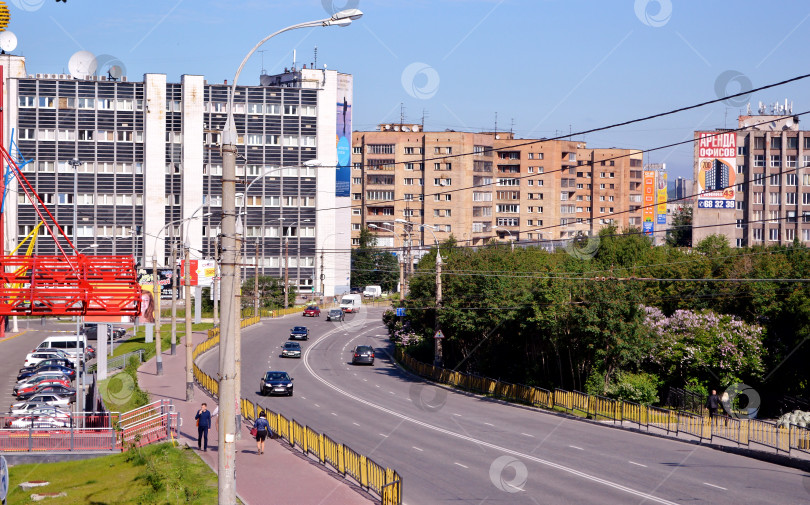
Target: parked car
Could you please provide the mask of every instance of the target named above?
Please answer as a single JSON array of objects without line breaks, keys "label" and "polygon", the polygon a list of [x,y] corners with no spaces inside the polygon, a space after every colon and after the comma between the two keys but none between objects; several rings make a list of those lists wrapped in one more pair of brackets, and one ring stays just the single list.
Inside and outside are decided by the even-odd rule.
[{"label": "parked car", "polygon": [[319,307],[314,305],[309,305],[311,306],[306,307],[303,313],[304,318],[305,317],[319,317],[320,315],[320,309]]},{"label": "parked car", "polygon": [[74,365],[73,361],[67,358],[51,358],[40,361],[37,365],[25,366],[19,370],[19,374],[25,371],[28,371],[45,366],[55,365],[73,369]]},{"label": "parked car", "polygon": [[13,393],[16,395],[25,390],[33,390],[42,385],[48,383],[60,384],[70,387],[71,382],[66,376],[58,376],[46,375],[44,376],[40,376],[32,377],[25,381],[14,386]]},{"label": "parked car", "polygon": [[300,344],[298,342],[294,342],[288,341],[282,346],[282,350],[281,357],[287,357],[300,358],[302,351]]},{"label": "parked car", "polygon": [[345,317],[344,312],[340,309],[330,309],[328,313],[327,312],[326,320],[329,321],[343,321]]},{"label": "parked car", "polygon": [[33,402],[21,402],[23,403],[14,404],[18,406],[12,406],[11,415],[30,415],[34,416],[41,415],[47,415],[68,414],[70,413],[57,407],[41,403]]},{"label": "parked car", "polygon": [[309,331],[307,327],[303,326],[295,326],[290,330],[290,334],[289,338],[292,340],[295,339],[308,340]]},{"label": "parked car", "polygon": [[8,426],[11,428],[23,429],[34,428],[62,428],[70,426],[70,415],[65,413],[54,413],[50,414],[44,413],[39,415],[29,415],[8,421]]},{"label": "parked car", "polygon": [[66,376],[71,380],[75,379],[76,373],[75,369],[57,365],[41,365],[34,368],[25,370],[20,372],[17,377],[18,382],[32,376],[46,374],[46,372],[56,372]]},{"label": "parked car", "polygon": [[46,394],[54,394],[58,396],[66,397],[74,402],[76,393],[75,389],[58,384],[45,384],[28,393],[22,394],[18,394],[18,398],[22,400],[26,400],[39,393]]},{"label": "parked car", "polygon": [[352,364],[366,364],[373,365],[375,356],[374,351],[372,347],[367,345],[360,345],[356,346],[353,352]]},{"label": "parked car", "polygon": [[10,405],[9,414],[12,415],[22,415],[27,413],[35,409],[43,407],[48,406],[47,404],[39,401],[30,400],[28,401],[18,402]]},{"label": "parked car", "polygon": [[67,355],[62,351],[54,349],[52,350],[48,349],[48,350],[35,351],[27,354],[23,366],[26,367],[34,367],[44,360],[59,358],[67,358]]},{"label": "parked car", "polygon": [[96,351],[93,346],[88,345],[86,349],[85,360],[90,360],[95,358],[96,356]]},{"label": "parked car", "polygon": [[[81,333],[85,335],[87,339],[92,339],[97,340],[98,323],[85,323],[81,329]],[[122,327],[115,327],[108,324],[108,337],[112,337],[114,339],[120,339],[126,335],[126,329]]]},{"label": "parked car", "polygon": [[47,405],[59,408],[68,408],[71,402],[69,398],[64,398],[51,393],[36,393],[27,400],[23,402],[19,402],[12,405],[12,410],[26,408],[30,408],[31,405]]},{"label": "parked car", "polygon": [[287,372],[279,371],[268,371],[260,380],[260,391],[261,395],[278,394],[293,396],[293,378],[291,378]]}]

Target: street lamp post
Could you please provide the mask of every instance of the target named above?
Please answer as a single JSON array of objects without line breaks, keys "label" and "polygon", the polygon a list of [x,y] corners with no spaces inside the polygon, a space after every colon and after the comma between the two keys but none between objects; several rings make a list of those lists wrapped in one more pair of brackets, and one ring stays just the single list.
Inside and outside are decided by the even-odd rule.
[{"label": "street lamp post", "polygon": [[239,76],[250,57],[269,39],[281,33],[300,28],[335,25],[346,26],[363,15],[358,9],[348,9],[337,13],[330,18],[293,25],[268,35],[251,49],[240,64],[234,77],[229,93],[226,123],[223,131],[221,152],[223,164],[222,185],[222,235],[222,316],[219,363],[220,369],[219,395],[220,401],[220,410],[218,436],[218,491],[219,503],[230,505],[236,502],[235,481],[235,465],[236,413],[239,407],[239,393],[236,389],[235,377],[240,372],[235,361],[235,337],[236,327],[239,323],[237,316],[239,310],[235,307],[234,292],[239,287],[234,284],[236,265],[235,261],[236,247],[235,169],[237,136],[233,112],[233,102]]},{"label": "street lamp post", "polygon": [[436,257],[436,307],[434,327],[434,366],[441,367],[443,362],[442,339],[439,314],[442,306],[442,286],[441,271],[442,261],[439,243],[433,230],[433,226],[423,224],[419,227],[429,230],[433,236],[437,248]]},{"label": "street lamp post", "polygon": [[508,233],[510,237],[511,252],[512,251],[514,251],[514,237],[510,230],[502,226],[495,225],[491,228],[496,229],[502,229]]},{"label": "street lamp post", "polygon": [[[400,300],[404,300],[404,264],[405,266],[404,257],[404,251],[405,245],[403,239],[402,246],[403,251],[398,260],[399,268],[399,288]],[[394,237],[396,233],[393,229],[393,225],[389,223],[382,223],[392,226],[391,230],[379,226],[372,223],[367,227],[371,228],[391,231]]]},{"label": "street lamp post", "polygon": [[346,234],[343,232],[330,233],[332,234],[327,235],[321,243],[320,266],[320,283],[321,301],[321,305],[323,305],[325,300],[325,285],[324,262],[324,248],[325,244],[330,238]]}]

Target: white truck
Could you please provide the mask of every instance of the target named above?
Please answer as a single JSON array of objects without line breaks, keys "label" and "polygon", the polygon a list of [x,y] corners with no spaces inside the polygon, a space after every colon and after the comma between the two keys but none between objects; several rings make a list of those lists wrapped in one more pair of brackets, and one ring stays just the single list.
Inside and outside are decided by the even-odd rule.
[{"label": "white truck", "polygon": [[363,296],[369,298],[376,298],[381,296],[382,291],[381,286],[375,285],[366,286],[363,292]]},{"label": "white truck", "polygon": [[362,296],[359,294],[346,294],[342,296],[340,304],[340,308],[344,313],[347,312],[353,313],[358,312],[362,304]]}]

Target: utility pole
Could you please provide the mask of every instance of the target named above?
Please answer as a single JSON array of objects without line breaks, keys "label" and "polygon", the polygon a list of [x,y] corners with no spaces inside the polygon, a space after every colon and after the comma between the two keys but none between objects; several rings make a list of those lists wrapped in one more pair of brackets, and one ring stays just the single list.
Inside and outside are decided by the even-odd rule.
[{"label": "utility pole", "polygon": [[177,314],[177,297],[179,286],[177,279],[176,261],[177,249],[173,230],[172,228],[171,237],[171,275],[172,283],[171,316],[171,355],[176,355]]},{"label": "utility pole", "polygon": [[[435,329],[435,335],[439,335],[441,330],[440,325],[440,312],[442,304],[442,287],[441,272],[442,262],[439,245],[437,243],[436,268],[436,294]],[[434,366],[441,367],[443,362],[442,347],[442,338],[434,338],[435,345],[434,352]]]},{"label": "utility pole", "polygon": [[218,312],[220,295],[219,297],[219,280],[220,276],[219,263],[219,234],[215,238],[214,256],[215,264],[215,275],[212,286],[213,292],[213,324],[215,328],[219,323],[219,317]]},{"label": "utility pole", "polygon": [[155,339],[156,361],[156,373],[159,377],[163,375],[163,367],[161,351],[161,337],[160,326],[161,322],[160,311],[161,311],[160,302],[161,295],[158,279],[157,258],[153,256],[153,283],[155,315]]},{"label": "utility pole", "polygon": [[285,261],[284,270],[284,308],[287,309],[289,304],[288,303],[288,291],[289,287],[288,280],[288,261],[289,257],[288,242],[288,238],[285,238],[285,254],[284,263]]},{"label": "utility pole", "polygon": [[235,430],[235,436],[236,440],[241,440],[241,404],[240,400],[241,394],[241,330],[242,308],[242,281],[241,277],[243,260],[243,228],[241,218],[237,218],[236,225],[235,236],[236,240],[235,261],[236,267],[234,273],[234,296],[233,296],[237,317],[235,318],[233,330],[234,338],[234,361],[237,372],[234,377],[234,398],[235,410],[234,414]]},{"label": "utility pole", "polygon": [[184,265],[185,307],[185,357],[186,379],[186,401],[192,401],[194,396],[193,377],[192,344],[192,331],[191,312],[192,308],[190,292],[191,285],[190,264],[190,250],[187,236],[184,242],[184,256],[185,260]]},{"label": "utility pole", "polygon": [[237,287],[235,278],[237,245],[235,240],[236,222],[235,188],[236,178],[236,132],[232,117],[229,110],[229,117],[223,132],[223,144],[221,149],[223,162],[222,187],[223,200],[222,211],[222,263],[221,267],[222,307],[222,320],[220,324],[219,367],[219,388],[220,412],[218,424],[218,499],[220,504],[230,505],[236,502],[235,479],[235,437],[236,427],[234,422],[237,408],[236,402],[235,377],[237,373],[235,354],[235,337],[234,330],[238,322],[238,309],[235,305],[235,291]]},{"label": "utility pole", "polygon": [[321,250],[320,261],[320,279],[321,305],[323,305],[325,300],[325,285],[324,262],[324,251],[323,246]]},{"label": "utility pole", "polygon": [[256,242],[255,253],[256,263],[254,273],[254,316],[259,316],[259,308],[260,304],[259,295],[259,284],[258,265],[259,249],[259,245],[258,241]]}]

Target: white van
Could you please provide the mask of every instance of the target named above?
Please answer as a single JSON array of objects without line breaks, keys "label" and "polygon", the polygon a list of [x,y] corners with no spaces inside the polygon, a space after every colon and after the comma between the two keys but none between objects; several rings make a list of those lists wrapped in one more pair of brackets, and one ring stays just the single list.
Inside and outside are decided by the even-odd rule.
[{"label": "white van", "polygon": [[340,304],[340,309],[345,312],[354,313],[359,312],[359,309],[362,304],[362,296],[359,294],[347,294],[342,297]]},{"label": "white van", "polygon": [[371,286],[366,286],[363,292],[364,297],[372,298],[376,298],[381,296],[382,292],[381,287],[376,285],[369,285]]},{"label": "white van", "polygon": [[51,348],[60,349],[66,353],[70,359],[75,360],[79,354],[77,351],[77,346],[81,351],[83,357],[87,346],[86,337],[82,335],[77,339],[76,335],[53,335],[48,337],[39,344],[35,350],[35,353],[38,349]]}]

